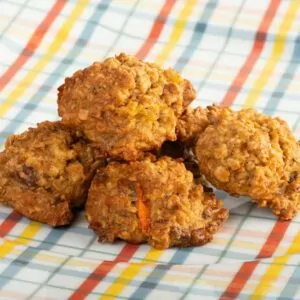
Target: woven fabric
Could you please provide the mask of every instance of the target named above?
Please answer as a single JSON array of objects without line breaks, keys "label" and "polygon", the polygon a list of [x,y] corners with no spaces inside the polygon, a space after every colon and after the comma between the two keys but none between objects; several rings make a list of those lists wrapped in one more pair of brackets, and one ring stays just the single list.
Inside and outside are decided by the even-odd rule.
[{"label": "woven fabric", "polygon": [[[2,148],[8,135],[22,131],[40,121],[58,119],[56,102],[58,86],[76,70],[121,52],[134,54],[143,59],[174,67],[193,83],[199,94],[194,106],[204,106],[214,103],[230,105],[237,109],[245,107],[254,107],[267,114],[280,116],[288,122],[296,136],[300,138],[300,1],[259,0],[184,0],[90,1],[80,0],[76,1],[2,0],[0,4],[0,143]],[[0,206],[0,299],[114,299],[250,299],[300,299],[300,214],[292,222],[280,222],[267,210],[256,208],[247,198],[233,199],[220,191],[219,196],[231,210],[230,218],[212,242],[202,247],[184,249],[156,250],[146,245],[137,246],[119,242],[113,245],[99,244],[93,232],[89,229],[82,213],[71,227],[54,229],[23,217],[6,207]]]}]

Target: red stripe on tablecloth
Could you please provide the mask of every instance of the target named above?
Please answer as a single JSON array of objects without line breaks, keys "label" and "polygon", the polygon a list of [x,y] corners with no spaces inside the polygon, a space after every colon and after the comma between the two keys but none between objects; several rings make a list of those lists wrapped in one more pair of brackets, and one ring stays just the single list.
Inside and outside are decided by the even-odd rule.
[{"label": "red stripe on tablecloth", "polygon": [[38,26],[29,40],[27,44],[18,57],[0,78],[0,92],[4,88],[11,79],[21,68],[34,53],[36,49],[37,49],[46,33],[57,17],[65,5],[66,4],[66,0],[57,0],[51,9],[43,20]]},{"label": "red stripe on tablecloth", "polygon": [[[219,299],[222,300],[237,299],[242,290],[254,271],[256,267],[259,263],[259,260],[249,262],[245,262],[241,267],[225,291]],[[290,222],[277,221],[259,253],[257,256],[257,259],[267,258],[272,256],[276,250],[284,236],[289,226]]]},{"label": "red stripe on tablecloth", "polygon": [[100,264],[88,277],[80,286],[70,297],[69,300],[76,300],[85,299],[85,297],[89,295],[100,282],[113,268],[117,263],[122,262],[128,262],[132,257],[137,250],[139,246],[135,245],[126,244],[118,255],[114,261],[105,261]]},{"label": "red stripe on tablecloth", "polygon": [[263,49],[265,42],[266,38],[266,34],[273,19],[282,0],[272,0],[268,8],[265,13],[261,23],[256,34],[255,40],[250,54],[242,67],[239,71],[221,103],[224,106],[228,106],[232,105],[235,99],[252,70]]},{"label": "red stripe on tablecloth", "polygon": [[8,216],[0,225],[0,237],[5,237],[14,227],[22,217],[20,214],[15,211],[12,211]]},{"label": "red stripe on tablecloth", "polygon": [[144,59],[147,55],[156,42],[159,37],[161,33],[167,18],[174,5],[177,2],[174,0],[167,0],[161,10],[155,21],[149,34],[143,45],[137,53],[136,56],[141,59]]}]

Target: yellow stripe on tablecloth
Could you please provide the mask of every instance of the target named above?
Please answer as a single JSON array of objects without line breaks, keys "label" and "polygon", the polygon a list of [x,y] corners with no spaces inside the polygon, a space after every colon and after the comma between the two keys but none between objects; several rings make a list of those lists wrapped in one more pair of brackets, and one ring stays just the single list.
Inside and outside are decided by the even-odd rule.
[{"label": "yellow stripe on tablecloth", "polygon": [[130,264],[119,276],[106,290],[104,293],[105,294],[110,296],[102,296],[98,299],[104,300],[112,299],[110,298],[112,297],[117,297],[122,291],[132,280],[140,271],[145,265],[152,261],[157,261],[164,251],[151,248],[147,254],[143,259],[144,263],[135,264],[135,263]]},{"label": "yellow stripe on tablecloth", "polygon": [[272,286],[279,276],[281,272],[284,268],[290,257],[290,255],[300,252],[300,233],[298,233],[287,252],[285,256],[275,258],[270,265],[265,273],[261,278],[259,283],[255,289],[251,298],[253,300],[257,300],[264,299],[269,290],[273,287]]},{"label": "yellow stripe on tablecloth", "polygon": [[71,31],[77,20],[83,12],[89,1],[83,1],[78,0],[75,7],[60,28],[53,41],[50,45],[47,51],[39,60],[34,66],[25,76],[20,82],[19,84],[17,83],[13,91],[8,95],[6,100],[1,104],[0,109],[0,117],[2,117],[19,98],[23,95],[26,90],[33,82],[40,73],[46,66],[50,61],[55,54],[61,47],[68,37]]},{"label": "yellow stripe on tablecloth", "polygon": [[175,23],[169,40],[165,45],[164,47],[158,55],[156,61],[156,63],[161,64],[168,58],[176,44],[179,40],[182,35],[187,22],[194,8],[197,3],[197,0],[187,0],[182,9]]},{"label": "yellow stripe on tablecloth", "polygon": [[31,222],[23,231],[20,235],[19,237],[12,241],[8,240],[5,240],[3,244],[0,245],[0,258],[3,258],[7,256],[16,246],[21,245],[26,245],[29,243],[30,239],[34,237],[42,227],[42,224],[37,222]]},{"label": "yellow stripe on tablecloth", "polygon": [[291,2],[291,3],[285,15],[281,24],[275,40],[271,55],[262,71],[257,79],[254,84],[245,102],[245,107],[252,107],[255,105],[258,98],[260,94],[266,85],[282,55],[284,51],[286,40],[287,35],[294,21],[299,9],[300,5],[300,1],[295,0]]}]

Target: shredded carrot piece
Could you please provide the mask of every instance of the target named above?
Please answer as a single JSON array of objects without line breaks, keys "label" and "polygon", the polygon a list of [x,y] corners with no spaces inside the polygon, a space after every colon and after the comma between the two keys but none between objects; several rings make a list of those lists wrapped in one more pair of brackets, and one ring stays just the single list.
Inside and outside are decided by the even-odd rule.
[{"label": "shredded carrot piece", "polygon": [[150,212],[149,208],[144,200],[144,195],[142,190],[140,186],[137,185],[136,189],[137,191],[137,202],[138,216],[140,223],[142,232],[145,233],[147,232],[150,226]]}]

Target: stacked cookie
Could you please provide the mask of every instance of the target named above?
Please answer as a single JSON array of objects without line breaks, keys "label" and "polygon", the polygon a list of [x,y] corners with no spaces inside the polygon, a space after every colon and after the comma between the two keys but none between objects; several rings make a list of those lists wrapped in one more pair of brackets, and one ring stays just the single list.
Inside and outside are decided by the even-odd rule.
[{"label": "stacked cookie", "polygon": [[300,208],[299,185],[300,157],[299,144],[292,135],[285,122],[265,116],[251,110],[234,112],[228,108],[213,107],[192,109],[190,104],[196,96],[191,83],[183,78],[173,69],[164,70],[154,64],[141,61],[132,56],[121,54],[74,73],[58,90],[58,112],[61,120],[57,122],[44,122],[22,134],[9,137],[4,152],[0,154],[0,201],[11,206],[25,216],[52,226],[70,225],[76,208],[84,208],[88,222],[101,241],[111,242],[121,239],[134,243],[147,243],[159,249],[175,246],[182,247],[202,245],[210,241],[228,217],[228,212],[216,198],[207,181],[234,195],[248,195],[261,206],[268,206],[282,219],[291,219]]}]

